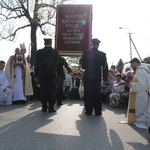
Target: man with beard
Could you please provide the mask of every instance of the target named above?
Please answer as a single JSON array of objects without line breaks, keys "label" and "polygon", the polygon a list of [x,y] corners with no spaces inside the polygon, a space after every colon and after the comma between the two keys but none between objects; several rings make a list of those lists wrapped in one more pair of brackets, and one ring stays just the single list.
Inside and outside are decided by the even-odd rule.
[{"label": "man with beard", "polygon": [[150,70],[147,64],[141,64],[140,60],[136,58],[133,58],[130,62],[132,68],[135,72],[135,74],[129,86],[130,86],[129,102],[128,111],[128,123],[135,123],[136,126],[140,128],[147,128],[147,127],[150,123],[150,86]]}]

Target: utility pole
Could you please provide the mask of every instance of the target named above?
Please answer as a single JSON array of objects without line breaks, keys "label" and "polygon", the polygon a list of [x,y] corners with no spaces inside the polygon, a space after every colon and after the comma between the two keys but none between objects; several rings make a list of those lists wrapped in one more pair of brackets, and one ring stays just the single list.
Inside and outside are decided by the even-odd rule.
[{"label": "utility pole", "polygon": [[132,44],[131,46],[132,42],[131,35],[133,33],[131,33],[129,28],[125,28],[119,27],[119,29],[128,29],[129,33],[128,31],[129,36],[129,40],[130,50],[130,61],[132,58]]},{"label": "utility pole", "polygon": [[128,31],[129,36],[129,40],[130,48],[130,61],[132,58],[132,43],[134,47],[139,57],[139,58],[141,61],[142,63],[142,60],[138,51],[131,37],[131,34],[133,33],[131,33],[129,28],[125,28],[119,27],[119,29],[128,29],[129,33]]},{"label": "utility pole", "polygon": [[[132,51],[131,38],[131,32],[127,33],[129,34],[129,38],[130,48],[130,60],[132,60]],[[130,30],[129,29],[129,31],[130,31]]]}]

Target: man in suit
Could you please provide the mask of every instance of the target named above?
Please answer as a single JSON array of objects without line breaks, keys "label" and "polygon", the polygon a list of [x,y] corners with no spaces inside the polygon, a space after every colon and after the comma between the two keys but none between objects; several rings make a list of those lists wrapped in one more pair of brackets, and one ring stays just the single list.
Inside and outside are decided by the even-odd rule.
[{"label": "man in suit", "polygon": [[93,109],[95,110],[95,114],[96,116],[100,116],[102,115],[101,94],[101,84],[102,76],[104,82],[108,80],[108,67],[106,55],[104,52],[98,50],[99,44],[101,41],[97,39],[92,39],[92,48],[86,51],[84,51],[82,57],[80,61],[83,69],[85,69],[84,78],[84,94],[85,110],[86,110],[85,114],[88,115],[92,115]]},{"label": "man in suit", "polygon": [[51,47],[52,43],[52,40],[50,39],[44,39],[44,43],[45,47],[42,49],[38,50],[36,54],[35,69],[35,77],[39,80],[40,86],[40,97],[42,105],[42,111],[45,112],[46,112],[48,108],[49,112],[56,112],[56,110],[54,108],[55,102],[56,78],[57,66],[59,59],[59,54],[57,50],[55,50]]}]

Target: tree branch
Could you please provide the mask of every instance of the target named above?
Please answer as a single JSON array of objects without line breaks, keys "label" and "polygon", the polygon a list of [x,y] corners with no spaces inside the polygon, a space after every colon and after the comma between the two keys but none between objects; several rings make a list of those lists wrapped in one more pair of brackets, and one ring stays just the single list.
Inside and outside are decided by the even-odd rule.
[{"label": "tree branch", "polygon": [[30,24],[27,25],[19,27],[12,33],[11,33],[7,36],[3,36],[0,34],[1,39],[10,39],[8,40],[13,41],[14,40],[16,35],[18,31],[27,27],[30,27]]}]

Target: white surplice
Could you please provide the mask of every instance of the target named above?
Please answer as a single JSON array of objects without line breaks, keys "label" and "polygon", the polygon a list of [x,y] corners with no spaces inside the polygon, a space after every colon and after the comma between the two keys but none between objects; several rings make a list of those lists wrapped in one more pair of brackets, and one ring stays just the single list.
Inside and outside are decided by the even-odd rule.
[{"label": "white surplice", "polygon": [[150,85],[149,86],[150,74],[148,68],[146,66],[142,66],[142,65],[138,67],[136,71],[135,77],[137,80],[137,82],[131,83],[130,86],[130,92],[136,92],[136,96],[135,109],[135,125],[138,127],[143,128],[147,128],[147,127],[150,123],[150,95],[148,93]]},{"label": "white surplice", "polygon": [[6,76],[5,71],[1,70],[0,71],[0,105],[11,105],[12,103],[12,96],[13,92],[11,88],[9,88],[9,84],[10,85]]}]

